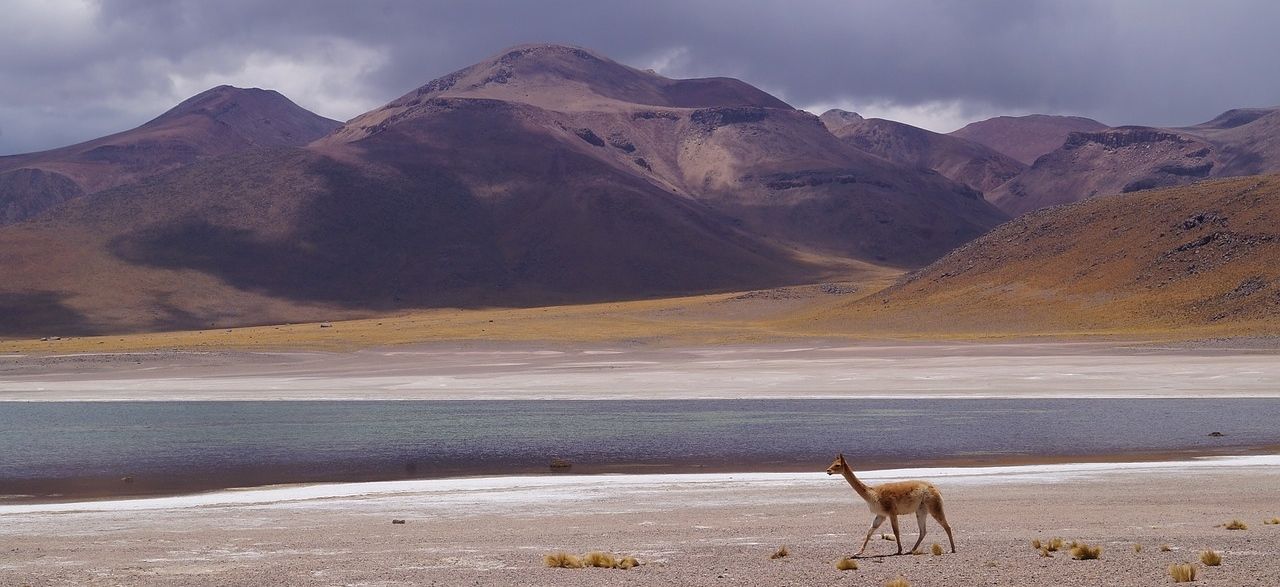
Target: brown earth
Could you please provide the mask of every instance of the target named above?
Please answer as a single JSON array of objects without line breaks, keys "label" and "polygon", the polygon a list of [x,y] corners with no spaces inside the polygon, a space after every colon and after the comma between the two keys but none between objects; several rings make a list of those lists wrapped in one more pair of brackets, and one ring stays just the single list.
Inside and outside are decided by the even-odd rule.
[{"label": "brown earth", "polygon": [[839,332],[911,332],[955,335],[1179,332],[1186,336],[1273,334],[1280,314],[1280,215],[1280,176],[1257,176],[1097,198],[1031,213],[1003,225],[887,289],[840,307],[813,312],[802,318]]}]

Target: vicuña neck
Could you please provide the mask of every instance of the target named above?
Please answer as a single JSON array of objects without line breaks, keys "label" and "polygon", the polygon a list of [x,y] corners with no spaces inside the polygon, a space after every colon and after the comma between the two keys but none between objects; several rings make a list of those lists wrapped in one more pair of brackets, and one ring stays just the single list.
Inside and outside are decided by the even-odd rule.
[{"label": "vicu\u00f1a neck", "polygon": [[857,494],[865,500],[869,500],[869,491],[866,485],[856,478],[856,477],[846,465],[843,469],[842,474]]}]

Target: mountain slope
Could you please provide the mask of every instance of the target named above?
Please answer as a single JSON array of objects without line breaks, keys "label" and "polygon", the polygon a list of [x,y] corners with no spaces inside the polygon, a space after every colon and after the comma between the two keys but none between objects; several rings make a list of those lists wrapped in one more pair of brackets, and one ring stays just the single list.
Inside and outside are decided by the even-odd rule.
[{"label": "mountain slope", "polygon": [[949,135],[984,145],[994,150],[1005,154],[1026,165],[1032,165],[1039,157],[1060,147],[1072,132],[1096,132],[1104,130],[1107,126],[1097,121],[1081,117],[1033,114],[1024,116],[1002,116],[969,124]]},{"label": "mountain slope", "polygon": [[1185,128],[1118,127],[1097,132],[1072,133],[1060,148],[1036,160],[1030,169],[988,195],[989,199],[1006,212],[1015,215],[1049,206],[1072,202],[1102,194],[1125,193],[1145,189],[1186,184],[1210,178],[1280,172],[1280,109],[1244,109],[1229,111],[1206,123]]},{"label": "mountain slope", "polygon": [[275,91],[219,86],[192,97],[152,120],[132,130],[66,147],[37,153],[0,157],[0,225],[31,218],[69,199],[154,176],[197,161],[254,148],[304,145],[334,130],[341,124],[304,110]]},{"label": "mountain slope", "polygon": [[29,333],[56,326],[67,332],[112,332],[333,319],[424,307],[525,306],[768,287],[880,270],[875,265],[920,266],[1004,219],[975,192],[932,173],[899,166],[844,146],[816,118],[734,79],[673,80],[627,67],[580,48],[540,44],[516,48],[432,82],[304,147],[273,147],[211,158],[72,202],[34,221],[0,229],[0,270],[14,278],[0,284],[0,314],[39,304],[46,319],[0,326],[0,331]]},{"label": "mountain slope", "polygon": [[898,122],[881,119],[866,119],[856,114],[839,110],[831,110],[819,117],[830,131],[848,145],[906,166],[933,170],[952,180],[984,193],[1004,183],[1024,170],[1026,166],[1010,157],[983,145],[953,136],[936,133]]},{"label": "mountain slope", "polygon": [[1280,318],[1280,176],[1264,176],[1198,183],[1194,185],[1095,198],[1021,216],[955,251],[883,292],[816,318],[838,330],[859,331],[893,330],[971,335],[1177,330],[1227,334],[1274,333]]}]

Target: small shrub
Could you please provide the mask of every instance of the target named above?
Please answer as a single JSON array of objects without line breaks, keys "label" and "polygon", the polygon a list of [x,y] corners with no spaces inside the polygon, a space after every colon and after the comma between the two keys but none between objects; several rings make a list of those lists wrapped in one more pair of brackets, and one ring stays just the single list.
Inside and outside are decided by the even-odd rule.
[{"label": "small shrub", "polygon": [[571,568],[575,569],[583,567],[581,559],[574,555],[563,552],[558,552],[544,556],[544,562],[547,567],[554,568]]},{"label": "small shrub", "polygon": [[639,561],[635,558],[631,556],[626,556],[620,560],[616,568],[624,570],[630,569],[636,567],[640,565]]},{"label": "small shrub", "polygon": [[844,557],[835,563],[835,568],[841,571],[854,570],[858,570],[858,565],[856,561],[848,557]]},{"label": "small shrub", "polygon": [[1084,543],[1077,543],[1070,550],[1072,558],[1076,560],[1089,560],[1098,559],[1102,551],[1102,546],[1090,546]]},{"label": "small shrub", "polygon": [[1168,552],[1172,551],[1172,548],[1167,544],[1162,544],[1160,548],[1161,553],[1162,552]]},{"label": "small shrub", "polygon": [[1169,567],[1169,573],[1175,583],[1192,582],[1196,580],[1196,569],[1191,563],[1184,563],[1182,564],[1174,564]]},{"label": "small shrub", "polygon": [[1221,554],[1211,549],[1210,549],[1200,553],[1199,559],[1205,566],[1220,566],[1222,559]]},{"label": "small shrub", "polygon": [[1041,557],[1046,558],[1052,558],[1052,554],[1050,552],[1047,548],[1041,548],[1039,551]]},{"label": "small shrub", "polygon": [[899,577],[886,583],[884,587],[910,587],[910,583],[903,577]]},{"label": "small shrub", "polygon": [[1042,542],[1038,539],[1034,539],[1031,541],[1031,545],[1034,550],[1040,550],[1042,547]]},{"label": "small shrub", "polygon": [[783,558],[789,556],[789,549],[784,545],[769,557],[774,560]]},{"label": "small shrub", "polygon": [[1274,517],[1268,520],[1264,520],[1264,524],[1271,525],[1280,525],[1280,517]]},{"label": "small shrub", "polygon": [[1055,552],[1063,548],[1064,543],[1063,539],[1059,537],[1055,537],[1050,539],[1044,548],[1050,552]]},{"label": "small shrub", "polygon": [[933,555],[938,556],[944,553],[943,547],[939,543],[934,543],[931,547],[931,551]]},{"label": "small shrub", "polygon": [[1238,519],[1234,519],[1225,525],[1226,530],[1246,530],[1249,528],[1245,523]]},{"label": "small shrub", "polygon": [[881,536],[882,540],[891,541],[895,541],[895,535],[882,533]]},{"label": "small shrub", "polygon": [[614,555],[603,552],[590,552],[584,556],[582,561],[584,566],[602,568],[617,568],[618,562]]},{"label": "small shrub", "polygon": [[1139,543],[1134,543],[1133,548],[1135,553],[1141,553],[1143,549],[1143,545]]}]

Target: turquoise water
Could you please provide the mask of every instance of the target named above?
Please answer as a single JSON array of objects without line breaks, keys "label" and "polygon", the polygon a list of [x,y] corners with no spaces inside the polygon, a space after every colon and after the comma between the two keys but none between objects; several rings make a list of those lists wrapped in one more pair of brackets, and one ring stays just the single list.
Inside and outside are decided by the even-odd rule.
[{"label": "turquoise water", "polygon": [[839,450],[866,468],[984,459],[1076,457],[1180,451],[1240,452],[1248,448],[1280,445],[1280,399],[1113,399],[901,400],[486,401],[0,403],[0,494],[57,495],[170,492],[282,482],[380,479],[547,472],[551,456],[572,461],[572,472],[696,470],[821,470]]}]

